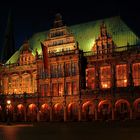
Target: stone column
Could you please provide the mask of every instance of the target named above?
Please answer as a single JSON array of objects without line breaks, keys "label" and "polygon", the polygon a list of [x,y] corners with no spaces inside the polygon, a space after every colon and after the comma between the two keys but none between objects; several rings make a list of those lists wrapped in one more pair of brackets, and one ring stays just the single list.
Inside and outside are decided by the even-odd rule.
[{"label": "stone column", "polygon": [[38,108],[37,113],[37,122],[40,122],[40,112]]},{"label": "stone column", "polygon": [[66,105],[64,105],[64,122],[68,121],[67,120],[67,114]]},{"label": "stone column", "polygon": [[33,76],[32,71],[30,75],[31,79],[31,91],[33,94],[34,90],[33,81]]},{"label": "stone column", "polygon": [[78,121],[81,121],[82,119],[82,109],[81,104],[79,104],[78,115]]},{"label": "stone column", "polygon": [[95,111],[95,120],[98,120],[98,110],[96,106]]},{"label": "stone column", "polygon": [[[16,110],[15,109],[13,110],[13,120],[15,122],[16,121],[16,112],[15,112]],[[15,107],[14,107],[15,108]]]},{"label": "stone column", "polygon": [[133,118],[133,112],[131,107],[130,109],[130,120],[134,119]]},{"label": "stone column", "polygon": [[115,118],[114,111],[114,107],[112,105],[112,120],[116,119]]},{"label": "stone column", "polygon": [[27,110],[25,105],[24,114],[24,120],[26,123],[27,119]]},{"label": "stone column", "polygon": [[53,121],[53,110],[51,105],[50,110],[50,121]]}]

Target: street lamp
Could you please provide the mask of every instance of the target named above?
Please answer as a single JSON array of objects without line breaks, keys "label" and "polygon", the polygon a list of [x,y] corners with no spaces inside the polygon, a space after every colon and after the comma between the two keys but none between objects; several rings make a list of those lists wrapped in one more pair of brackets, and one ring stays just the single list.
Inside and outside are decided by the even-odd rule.
[{"label": "street lamp", "polygon": [[10,112],[11,100],[7,100],[6,104],[7,102],[6,114],[7,112],[7,125],[10,125]]}]

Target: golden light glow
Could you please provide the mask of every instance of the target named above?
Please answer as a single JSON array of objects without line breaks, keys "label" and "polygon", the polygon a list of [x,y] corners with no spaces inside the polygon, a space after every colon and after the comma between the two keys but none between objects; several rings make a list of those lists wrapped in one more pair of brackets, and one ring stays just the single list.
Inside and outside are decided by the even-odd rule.
[{"label": "golden light glow", "polygon": [[109,86],[107,84],[103,84],[103,88],[107,88]]},{"label": "golden light glow", "polygon": [[127,79],[126,80],[125,78],[124,83],[127,83]]},{"label": "golden light glow", "polygon": [[7,100],[7,104],[10,105],[11,104],[11,100]]}]

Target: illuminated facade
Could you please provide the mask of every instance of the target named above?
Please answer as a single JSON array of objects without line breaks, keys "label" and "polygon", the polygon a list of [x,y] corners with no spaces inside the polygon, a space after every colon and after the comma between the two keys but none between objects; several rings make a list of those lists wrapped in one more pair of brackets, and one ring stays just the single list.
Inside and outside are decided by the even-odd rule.
[{"label": "illuminated facade", "polygon": [[[10,119],[16,121],[81,121],[106,120],[129,119],[135,119],[140,118],[140,97],[139,93],[140,81],[140,55],[139,46],[137,42],[139,38],[133,35],[126,41],[131,40],[131,45],[127,42],[125,46],[122,47],[117,45],[117,43],[123,43],[117,38],[114,39],[112,35],[108,32],[108,26],[103,22],[99,22],[98,27],[98,35],[91,45],[91,51],[82,51],[86,44],[83,40],[90,34],[91,34],[89,28],[93,27],[88,22],[85,30],[76,25],[70,28],[64,25],[60,14],[57,14],[52,28],[47,33],[47,37],[41,41],[42,52],[36,47],[34,48],[29,45],[32,44],[32,40],[24,42],[23,46],[14,55],[19,57],[11,57],[11,58],[6,65],[1,65],[1,98],[0,119],[4,122],[4,116],[8,116],[10,113]],[[10,105],[6,104],[7,99],[11,101]],[[74,35],[82,30],[86,32],[79,33],[79,35]],[[86,37],[82,38],[81,34],[86,35]],[[11,63],[12,59],[17,63]],[[72,32],[71,29],[73,29],[77,32]],[[135,37],[136,41],[132,42]],[[5,107],[9,112],[5,111]],[[112,28],[113,32],[116,29]],[[83,45],[82,49],[80,45]],[[127,29],[122,26],[126,30]],[[124,36],[122,36],[123,40]]]}]

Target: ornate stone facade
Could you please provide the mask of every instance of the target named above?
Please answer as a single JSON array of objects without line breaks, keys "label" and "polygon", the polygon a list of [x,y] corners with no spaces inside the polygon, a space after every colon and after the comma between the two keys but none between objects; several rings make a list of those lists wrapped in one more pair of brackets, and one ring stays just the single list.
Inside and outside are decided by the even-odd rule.
[{"label": "ornate stone facade", "polygon": [[[63,25],[61,15],[57,14],[53,28],[48,31],[47,38],[41,43],[42,49],[42,54],[40,55],[36,49],[36,56],[33,55],[28,43],[29,42],[24,43],[20,51],[18,63],[15,65],[11,64],[5,65],[1,65],[1,94],[1,106],[0,119],[4,121],[6,117],[4,117],[9,115],[11,120],[18,121],[81,121],[106,120],[129,119],[136,119],[140,117],[140,97],[139,93],[140,79],[140,56],[139,45],[132,46],[128,45],[123,47],[118,47],[114,42],[112,37],[108,32],[106,24],[101,22],[99,35],[94,44],[91,52],[83,52],[80,48],[78,43],[68,27]],[[11,99],[11,104],[7,106],[6,101]],[[8,113],[4,110],[8,108]]]}]

